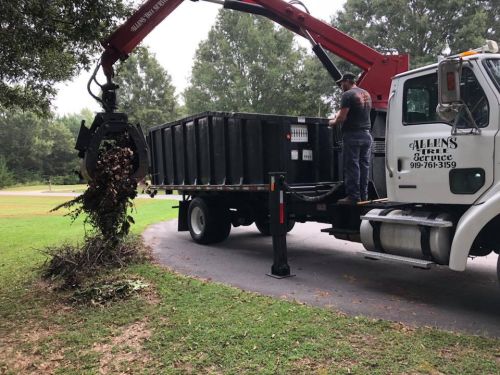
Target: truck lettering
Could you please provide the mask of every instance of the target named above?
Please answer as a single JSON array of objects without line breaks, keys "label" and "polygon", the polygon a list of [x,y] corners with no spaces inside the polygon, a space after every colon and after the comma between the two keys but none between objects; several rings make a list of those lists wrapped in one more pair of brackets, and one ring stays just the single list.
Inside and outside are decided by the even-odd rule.
[{"label": "truck lettering", "polygon": [[425,156],[418,153],[417,152],[414,156],[413,160],[416,161],[449,161],[453,160],[453,156],[451,155],[429,155]]},{"label": "truck lettering", "polygon": [[409,146],[411,150],[418,151],[424,149],[436,148],[441,149],[456,149],[458,146],[456,137],[449,137],[447,138],[442,138],[426,139],[414,140]]},{"label": "truck lettering", "polygon": [[141,18],[132,25],[130,29],[132,32],[136,32],[138,30],[152,17],[166,4],[168,3],[168,0],[160,0],[153,4],[151,8],[151,9],[148,10],[143,14]]},{"label": "truck lettering", "polygon": [[454,160],[454,155],[450,151],[458,148],[457,137],[448,137],[446,138],[419,139],[415,140],[409,144],[409,148],[416,153],[413,154],[412,162],[410,164],[410,168],[439,168],[448,169],[456,167],[456,163]]}]

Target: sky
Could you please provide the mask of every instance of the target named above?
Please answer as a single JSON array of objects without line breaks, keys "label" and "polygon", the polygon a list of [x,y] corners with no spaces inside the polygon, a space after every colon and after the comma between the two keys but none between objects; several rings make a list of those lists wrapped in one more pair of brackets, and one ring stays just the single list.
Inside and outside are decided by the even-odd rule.
[{"label": "sky", "polygon": [[[195,53],[199,43],[207,37],[210,28],[214,25],[217,13],[221,6],[203,1],[194,2],[186,0],[145,38],[143,45],[149,46],[152,52],[154,52],[159,62],[171,76],[178,95],[187,87]],[[54,103],[54,110],[60,115],[80,112],[84,107],[98,112],[100,108],[87,92],[87,83],[91,73],[83,71],[74,81],[58,84],[58,94]],[[314,17],[328,21],[333,14],[343,6],[346,0],[302,0]],[[298,37],[298,42],[305,47],[311,46],[308,42],[302,38]]]}]

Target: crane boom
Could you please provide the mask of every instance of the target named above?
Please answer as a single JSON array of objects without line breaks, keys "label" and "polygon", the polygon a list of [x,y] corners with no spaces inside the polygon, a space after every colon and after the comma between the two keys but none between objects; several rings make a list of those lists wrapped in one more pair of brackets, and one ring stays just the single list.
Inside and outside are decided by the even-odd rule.
[{"label": "crane boom", "polygon": [[[88,84],[90,94],[103,105],[105,112],[97,114],[89,130],[83,123],[75,146],[83,160],[82,174],[91,179],[94,171],[98,153],[102,142],[112,139],[123,133],[127,133],[131,143],[131,147],[138,156],[134,176],[138,180],[147,174],[147,151],[140,127],[129,124],[125,113],[115,113],[116,106],[116,91],[118,87],[112,80],[114,73],[113,65],[119,60],[125,60],[134,49],[152,30],[175,10],[185,0],[146,0],[131,17],[106,39],[101,42],[104,49],[100,62]],[[222,5],[226,8],[267,17],[297,34],[307,38],[313,45],[313,50],[334,79],[339,79],[341,74],[326,53],[325,49],[360,68],[363,72],[357,83],[371,94],[374,110],[383,110],[387,108],[391,79],[394,75],[408,70],[409,60],[408,55],[384,55],[349,36],[332,26],[310,15],[306,9],[302,10],[283,0],[204,0]],[[107,81],[103,86],[97,82],[95,74],[101,66]],[[93,81],[99,85],[102,93],[100,97],[92,93],[90,88]]]},{"label": "crane boom", "polygon": [[282,0],[253,0],[257,3],[288,23],[296,26],[302,32],[306,31],[310,33],[314,41],[332,53],[358,67],[364,71],[358,82],[359,86],[367,90],[372,96],[373,105],[375,109],[386,109],[387,105],[392,77],[409,69],[409,55],[384,55],[351,37],[332,26],[289,4]]},{"label": "crane boom", "polygon": [[[228,0],[219,2],[227,8],[261,15],[269,18],[296,33],[305,37],[312,37],[313,41],[332,53],[364,70],[358,82],[359,86],[365,88],[372,96],[374,108],[379,109],[386,109],[391,79],[395,75],[408,70],[409,64],[408,55],[384,55],[302,10],[282,0]],[[152,30],[175,10],[185,0],[148,0],[122,25],[106,39],[101,43],[105,49],[102,56],[101,63],[106,77],[113,77],[113,65],[120,59],[125,60],[134,49]]]},{"label": "crane boom", "polygon": [[104,72],[107,77],[113,74],[113,65],[120,59],[124,61],[135,48],[152,30],[175,10],[184,0],[148,0],[123,24],[107,38],[100,43],[105,49],[102,56],[101,62]]}]

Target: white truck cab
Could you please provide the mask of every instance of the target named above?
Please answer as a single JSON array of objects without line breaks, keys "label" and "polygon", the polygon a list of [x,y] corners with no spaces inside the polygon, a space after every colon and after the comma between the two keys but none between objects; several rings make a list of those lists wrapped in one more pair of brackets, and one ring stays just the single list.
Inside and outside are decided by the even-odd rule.
[{"label": "white truck cab", "polygon": [[[450,121],[441,118],[436,110],[439,104],[438,73],[438,64],[401,74],[394,78],[391,89],[391,97],[387,127],[387,184],[389,200],[399,202],[470,205],[479,202],[481,198],[495,183],[495,167],[500,166],[495,159],[495,141],[499,129],[500,77],[500,55],[479,54],[462,59],[460,90],[464,108]],[[467,116],[467,109],[472,116],[473,122]]]},{"label": "white truck cab", "polygon": [[496,43],[490,41],[485,47],[445,59],[439,63],[397,75],[392,82],[386,126],[386,178],[388,201],[402,203],[402,208],[389,211],[374,210],[365,215],[361,227],[362,242],[368,250],[408,257],[432,260],[458,271],[465,270],[468,256],[483,256],[500,250],[500,139],[499,131],[500,117],[500,55]]}]

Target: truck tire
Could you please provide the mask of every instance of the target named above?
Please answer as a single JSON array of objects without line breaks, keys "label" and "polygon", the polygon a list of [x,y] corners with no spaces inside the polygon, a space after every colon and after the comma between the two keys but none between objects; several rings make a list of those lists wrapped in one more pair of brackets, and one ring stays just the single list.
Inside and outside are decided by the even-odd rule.
[{"label": "truck tire", "polygon": [[191,202],[188,209],[188,226],[191,237],[197,243],[206,245],[224,241],[229,235],[231,229],[231,225],[229,211],[225,206],[218,204],[218,202],[195,197]]},{"label": "truck tire", "polygon": [[[264,236],[269,236],[271,235],[269,218],[263,218],[255,220],[255,224],[260,233]],[[295,225],[295,221],[290,219],[289,219],[287,224],[287,231],[288,233],[293,229]]]}]

